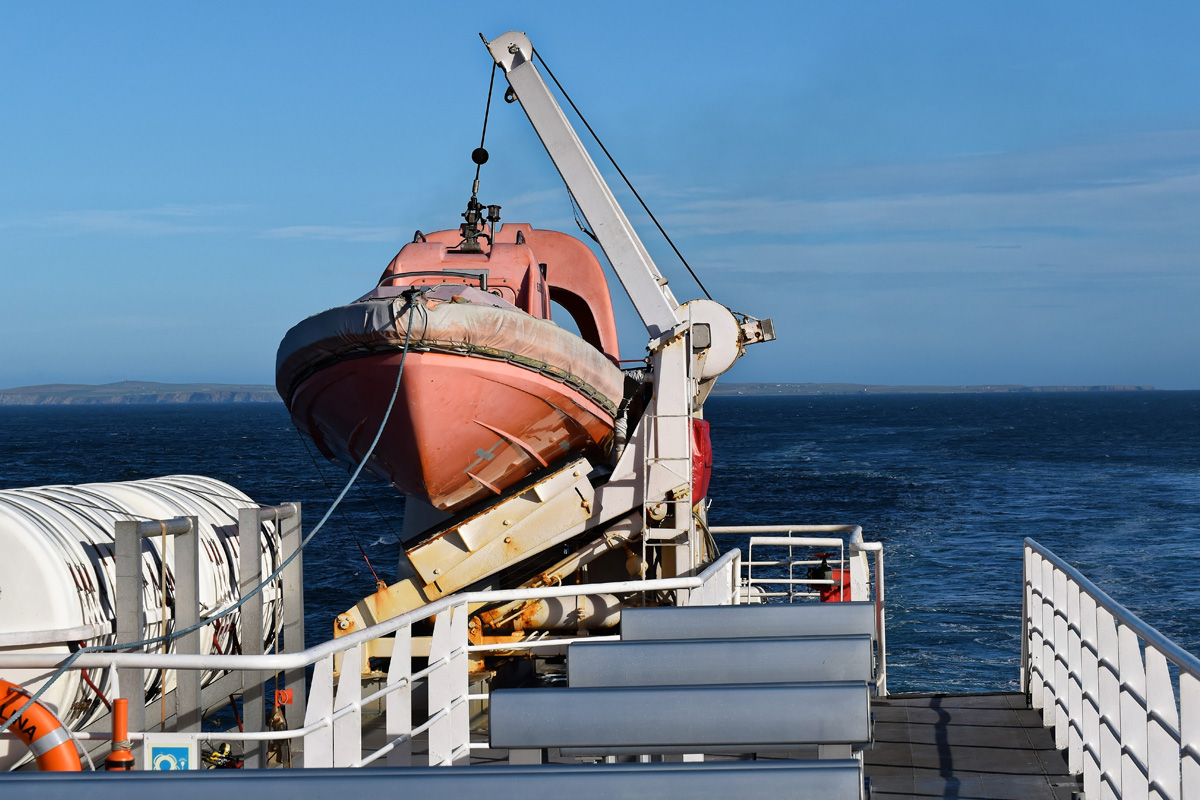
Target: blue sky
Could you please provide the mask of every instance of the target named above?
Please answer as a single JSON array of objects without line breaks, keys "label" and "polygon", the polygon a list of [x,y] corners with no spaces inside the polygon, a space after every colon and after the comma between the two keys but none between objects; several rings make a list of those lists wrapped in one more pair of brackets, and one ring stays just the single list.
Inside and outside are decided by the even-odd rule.
[{"label": "blue sky", "polygon": [[[476,34],[526,31],[717,298],[738,311],[775,318],[779,341],[752,349],[727,380],[931,384],[1150,384],[1163,388],[1200,388],[1200,121],[1199,7],[1187,4],[1031,3],[507,3],[467,4],[11,3],[0,20],[0,386],[131,379],[271,383],[276,345],[295,321],[363,294],[413,231],[455,227],[469,192],[491,62]],[[494,104],[480,199],[504,206],[504,219],[575,231],[565,190],[518,107]],[[699,293],[642,216],[627,208],[681,300]],[[622,308],[624,357],[639,357],[645,340],[630,310]]]}]

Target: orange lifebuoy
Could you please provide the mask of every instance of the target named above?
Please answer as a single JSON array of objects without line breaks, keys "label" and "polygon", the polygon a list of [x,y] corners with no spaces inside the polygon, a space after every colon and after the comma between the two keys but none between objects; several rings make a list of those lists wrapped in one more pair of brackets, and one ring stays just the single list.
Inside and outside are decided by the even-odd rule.
[{"label": "orange lifebuoy", "polygon": [[[36,701],[14,721],[8,730],[24,741],[33,754],[41,771],[81,771],[81,764],[79,756],[69,732],[51,711]],[[0,724],[6,721],[29,700],[30,694],[18,685],[0,679]]]}]

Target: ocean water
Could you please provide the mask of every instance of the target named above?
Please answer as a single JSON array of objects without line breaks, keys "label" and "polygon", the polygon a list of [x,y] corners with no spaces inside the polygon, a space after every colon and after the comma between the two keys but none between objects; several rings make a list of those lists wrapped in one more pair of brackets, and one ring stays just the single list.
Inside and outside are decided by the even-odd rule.
[{"label": "ocean water", "polygon": [[1192,652],[1200,653],[1200,577],[1196,546],[1200,525],[1200,392],[1147,393],[1100,393],[717,399],[711,409],[715,452],[711,520],[714,524],[847,523],[863,525],[865,538],[884,542],[887,585],[889,686],[893,691],[994,690],[1018,686],[1023,538],[1030,537],[1049,547],[1129,609]]},{"label": "ocean water", "polygon": [[[893,691],[988,691],[1014,688],[1018,677],[1022,538],[1029,536],[1047,545],[1138,615],[1192,652],[1200,652],[1200,559],[1195,552],[1200,525],[1200,392],[810,397],[714,397],[708,402],[715,456],[710,519],[713,524],[848,523],[863,525],[865,537],[884,542],[888,589],[889,683]],[[345,472],[317,458],[293,428],[282,404],[232,405],[0,407],[0,487],[126,480],[176,473],[201,473],[231,483],[261,502],[302,501],[307,526],[315,525],[345,481]],[[390,487],[364,476],[306,553],[309,643],[326,639],[333,617],[373,590],[375,576],[390,581],[398,559],[403,502]]]}]

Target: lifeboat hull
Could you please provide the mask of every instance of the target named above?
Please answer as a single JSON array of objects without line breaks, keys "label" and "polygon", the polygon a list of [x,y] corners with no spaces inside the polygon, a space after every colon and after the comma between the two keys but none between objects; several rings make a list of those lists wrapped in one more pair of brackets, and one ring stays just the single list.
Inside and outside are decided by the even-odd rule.
[{"label": "lifeboat hull", "polygon": [[[573,454],[600,454],[608,448],[623,380],[620,370],[589,344],[545,320],[537,320],[521,312],[488,305],[420,299],[420,314],[409,314],[398,298],[377,298],[374,309],[362,302],[332,310],[296,326],[281,346],[276,379],[296,425],[328,457],[353,467],[362,461],[379,431],[405,358],[395,402],[366,468],[403,492],[450,513],[499,494],[526,477]],[[406,325],[415,317],[411,337]],[[410,351],[403,356],[405,339]]]}]

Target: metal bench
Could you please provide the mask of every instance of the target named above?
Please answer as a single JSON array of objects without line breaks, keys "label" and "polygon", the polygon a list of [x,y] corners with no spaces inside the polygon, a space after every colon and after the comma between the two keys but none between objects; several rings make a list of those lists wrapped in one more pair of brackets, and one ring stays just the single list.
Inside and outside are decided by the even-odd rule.
[{"label": "metal bench", "polygon": [[814,745],[824,757],[848,757],[871,742],[868,688],[862,681],[850,682],[788,683],[747,685],[510,689],[492,691],[489,699],[490,748],[539,752],[559,747],[565,755],[604,756],[659,754],[748,753],[787,752]]},{"label": "metal bench", "polygon": [[186,772],[76,773],[13,773],[4,777],[4,800],[78,800],[83,797],[99,800],[210,800],[214,797],[252,797],[256,800],[302,800],[335,796],[568,797],[572,800],[614,800],[625,796],[653,800],[683,797],[718,800],[734,797],[767,800],[789,797],[852,800],[860,797],[863,786],[859,763],[854,759],[807,762],[734,762],[519,766],[499,765],[393,768],[267,770],[203,770]]},{"label": "metal bench", "polygon": [[621,620],[621,635],[623,640],[695,639],[720,639],[843,634],[866,634],[876,639],[876,607],[871,601],[847,602],[709,606],[637,607],[624,609]]},{"label": "metal bench", "polygon": [[570,644],[567,657],[568,683],[571,687],[758,684],[822,681],[873,681],[873,653],[870,637],[864,633],[820,636],[765,638],[623,641]]}]

